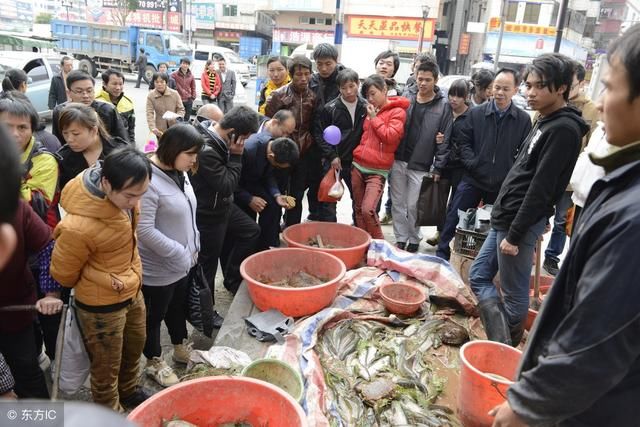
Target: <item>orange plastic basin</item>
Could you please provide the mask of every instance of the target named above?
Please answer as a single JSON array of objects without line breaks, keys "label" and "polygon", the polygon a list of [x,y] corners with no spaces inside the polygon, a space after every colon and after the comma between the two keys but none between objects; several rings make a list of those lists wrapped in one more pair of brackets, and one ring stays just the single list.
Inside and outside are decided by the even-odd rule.
[{"label": "orange plastic basin", "polygon": [[478,340],[464,344],[460,350],[461,369],[457,401],[458,414],[464,427],[490,427],[495,419],[487,415],[489,411],[506,400],[506,392],[514,379],[522,353],[513,347],[500,343],[490,341]]},{"label": "orange plastic basin", "polygon": [[285,392],[277,387],[266,382],[250,378],[222,376],[196,379],[177,384],[154,395],[144,402],[128,415],[128,419],[141,427],[160,427],[163,419],[170,420],[175,417],[202,427],[213,427],[221,424],[246,422],[254,426],[262,426],[301,427],[306,426],[306,416],[299,404]]},{"label": "orange plastic basin", "polygon": [[422,290],[416,286],[405,283],[398,282],[394,283],[388,283],[384,284],[379,287],[380,294],[384,305],[388,311],[397,314],[402,314],[407,315],[415,313],[426,299],[426,296]]},{"label": "orange plastic basin", "polygon": [[[543,298],[547,294],[551,287],[555,278],[551,276],[540,276],[540,303],[542,303]],[[539,311],[529,308],[525,325],[526,330],[530,331]],[[530,298],[533,298],[534,279],[532,275],[530,282]]]},{"label": "orange plastic basin", "polygon": [[[324,252],[293,248],[282,248],[269,250],[257,253],[244,260],[240,267],[241,274],[247,283],[248,291],[253,302],[259,309],[263,311],[273,308],[278,310],[287,316],[299,317],[314,314],[331,304],[336,295],[339,283],[346,273],[346,267],[340,259]],[[304,271],[319,278],[328,278],[328,281],[320,285],[302,288],[286,288],[264,284],[258,281],[258,277],[268,277],[276,282],[300,271]]]},{"label": "orange plastic basin", "polygon": [[[308,222],[294,225],[286,228],[283,233],[283,238],[289,247],[302,248],[325,252],[336,256],[342,260],[348,269],[354,268],[363,260],[370,244],[371,238],[367,232],[359,228],[344,224],[325,222]],[[314,238],[319,234],[325,243],[330,245],[339,246],[339,248],[320,248],[313,246],[309,246],[308,242],[310,238]]]}]

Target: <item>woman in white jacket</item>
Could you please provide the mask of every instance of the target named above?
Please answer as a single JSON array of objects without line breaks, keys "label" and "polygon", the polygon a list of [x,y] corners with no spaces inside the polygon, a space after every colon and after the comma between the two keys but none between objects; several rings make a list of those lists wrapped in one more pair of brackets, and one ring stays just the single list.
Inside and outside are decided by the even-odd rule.
[{"label": "woman in white jacket", "polygon": [[137,230],[139,248],[143,269],[143,293],[147,312],[146,319],[147,337],[143,353],[147,359],[146,374],[163,386],[170,386],[178,382],[177,376],[161,357],[160,334],[161,321],[165,321],[174,348],[173,361],[181,363],[188,363],[190,347],[187,341],[185,306],[188,288],[187,284],[189,272],[196,264],[200,241],[195,219],[196,198],[186,172],[194,166],[199,152],[204,143],[199,133],[191,125],[179,124],[168,129],[159,140],[157,151],[152,155],[153,178],[148,190],[141,200],[141,213]]}]

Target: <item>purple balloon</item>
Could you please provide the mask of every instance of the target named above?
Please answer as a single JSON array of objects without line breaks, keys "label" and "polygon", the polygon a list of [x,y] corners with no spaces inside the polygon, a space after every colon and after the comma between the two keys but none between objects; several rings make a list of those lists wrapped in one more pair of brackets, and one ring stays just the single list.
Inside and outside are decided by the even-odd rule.
[{"label": "purple balloon", "polygon": [[324,129],[323,134],[323,139],[329,144],[335,146],[341,143],[341,132],[338,127],[334,125],[330,125]]}]

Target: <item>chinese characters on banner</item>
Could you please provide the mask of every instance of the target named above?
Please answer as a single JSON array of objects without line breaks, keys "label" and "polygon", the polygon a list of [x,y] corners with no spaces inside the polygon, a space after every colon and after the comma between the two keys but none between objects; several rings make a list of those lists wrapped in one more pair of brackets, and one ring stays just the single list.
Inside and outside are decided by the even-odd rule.
[{"label": "chinese characters on banner", "polygon": [[275,28],[273,31],[273,40],[283,43],[302,44],[311,44],[315,45],[324,42],[329,43],[333,43],[334,36],[332,32],[316,31],[299,30]]},{"label": "chinese characters on banner", "polygon": [[[137,26],[145,28],[163,29],[164,12],[160,11],[143,10],[139,10],[131,13],[127,18],[127,25],[132,26]],[[87,14],[87,23],[96,23],[110,25],[116,25],[116,21],[112,16],[112,11],[109,9],[105,9],[105,13],[97,16]],[[168,12],[168,30],[173,31],[181,31],[181,13],[177,12]]]},{"label": "chinese characters on banner", "polygon": [[[347,34],[351,37],[376,38],[404,40],[418,40],[422,22],[422,18],[401,18],[370,16],[358,16],[353,15],[348,16],[347,29]],[[429,42],[434,41],[435,29],[435,19],[427,19],[425,23],[424,32],[424,41]]]},{"label": "chinese characters on banner", "polygon": [[[181,0],[138,0],[137,11],[163,11],[168,8],[168,12],[181,12]],[[118,8],[118,0],[102,0],[103,7],[108,8]]]},{"label": "chinese characters on banner", "polygon": [[193,2],[191,8],[192,6],[192,12],[195,16],[196,21],[196,25],[198,29],[215,29],[215,7],[212,3],[208,2]]},{"label": "chinese characters on banner", "polygon": [[232,31],[216,30],[215,35],[218,40],[227,41],[237,41],[239,40],[241,36],[241,32],[236,31]]},{"label": "chinese characters on banner", "polygon": [[[556,27],[542,26],[538,25],[526,24],[521,24],[506,22],[505,25],[504,31],[509,33],[532,34],[536,35],[555,36],[556,34]],[[500,17],[492,17],[489,22],[489,26],[488,31],[491,32],[499,31],[500,27]]]}]

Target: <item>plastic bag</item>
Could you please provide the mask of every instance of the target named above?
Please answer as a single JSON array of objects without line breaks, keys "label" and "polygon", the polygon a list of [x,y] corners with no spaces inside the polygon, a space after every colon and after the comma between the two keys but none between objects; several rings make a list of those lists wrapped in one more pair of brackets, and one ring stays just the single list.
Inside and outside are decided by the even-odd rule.
[{"label": "plastic bag", "polygon": [[320,202],[336,203],[340,200],[344,193],[344,185],[340,178],[340,172],[332,168],[326,173],[319,186],[317,197]]},{"label": "plastic bag", "polygon": [[212,295],[202,268],[201,264],[198,264],[190,271],[188,279],[188,289],[186,309],[186,320],[196,329],[207,337],[211,337],[214,328],[213,321],[213,315],[214,311]]},{"label": "plastic bag", "polygon": [[448,180],[442,179],[435,183],[431,175],[426,175],[423,179],[421,186],[417,207],[417,211],[416,226],[438,226],[443,224],[446,214],[446,209],[449,195],[450,185]]},{"label": "plastic bag", "polygon": [[59,381],[59,390],[68,394],[76,393],[85,382],[89,375],[90,371],[90,360],[83,339],[79,324],[76,315],[76,311],[72,298],[67,309],[67,313],[64,328],[64,340],[62,349],[60,370]]}]

